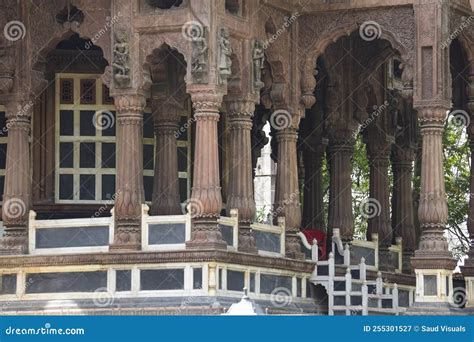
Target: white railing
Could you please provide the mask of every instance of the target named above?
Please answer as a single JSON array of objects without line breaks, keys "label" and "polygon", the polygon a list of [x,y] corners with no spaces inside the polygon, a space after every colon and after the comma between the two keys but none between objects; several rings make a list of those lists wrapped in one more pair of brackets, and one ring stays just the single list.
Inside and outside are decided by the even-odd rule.
[{"label": "white railing", "polygon": [[[285,217],[278,217],[278,226],[264,224],[260,223],[255,223],[250,226],[253,230],[257,244],[258,252],[260,255],[281,257],[285,255]],[[263,245],[259,246],[260,239],[270,238],[270,240],[272,236],[278,236],[279,240],[279,246],[278,250],[271,251],[265,248]],[[260,234],[263,236],[256,236]]]},{"label": "white railing", "polygon": [[[229,250],[237,251],[238,249],[239,222],[238,221],[238,210],[233,208],[230,212],[230,217],[226,217],[222,216],[219,218],[218,222],[221,228],[221,232],[227,243]],[[225,238],[229,235],[224,230],[231,228],[231,237],[228,239]]]},{"label": "white railing", "polygon": [[311,251],[311,257],[310,261],[317,262],[318,260],[319,254],[318,256],[319,250],[318,241],[315,239],[310,243],[307,239],[304,233],[300,232],[296,234],[300,237],[303,247],[308,250]]},{"label": "white railing", "polygon": [[[114,241],[114,216],[112,208],[110,217],[49,220],[36,220],[36,213],[31,210],[29,221],[29,248],[30,254],[60,254],[109,252],[109,247]],[[182,250],[186,249],[186,242],[191,240],[191,215],[149,216],[149,206],[142,204],[141,235],[142,251],[161,251]],[[260,245],[259,254],[270,256],[280,257],[285,255],[285,218],[279,217],[277,226],[258,223],[254,223],[250,226],[259,237]],[[228,246],[228,250],[237,251],[238,247],[239,227],[238,210],[233,209],[230,217],[223,216],[219,218],[218,223]],[[57,229],[68,230],[66,234],[58,233]]]},{"label": "white railing", "polygon": [[[142,207],[142,251],[161,251],[180,250],[185,249],[185,243],[191,239],[191,215],[179,215],[157,216],[148,216],[149,208],[145,203]],[[178,225],[182,226],[182,233],[180,237],[177,229],[173,231],[174,236],[171,237],[171,241],[166,242],[162,241],[158,241],[156,242],[150,241],[150,227],[158,228],[161,225],[164,229],[168,229],[168,234],[174,226],[175,229]]]},{"label": "white railing", "polygon": [[[29,234],[29,253],[34,255],[45,254],[64,254],[108,252],[109,244],[113,243],[114,237],[114,221],[113,217],[98,218],[49,220],[36,220],[36,213],[30,209],[28,226]],[[88,234],[87,230],[101,227],[108,227],[108,239],[103,244],[97,245],[92,244],[74,245],[73,239],[77,237],[81,234],[85,234],[93,241],[97,236],[94,237],[94,234]],[[58,247],[50,246],[46,242],[46,247],[38,246],[39,242],[37,238],[47,240],[47,236],[44,236],[48,230],[54,230],[54,238],[60,239],[61,237],[58,230],[63,230],[68,240],[62,244],[58,243]],[[42,238],[40,234],[44,234]]]},{"label": "white railing", "polygon": [[397,262],[398,266],[395,270],[396,273],[402,273],[402,271],[403,265],[402,267],[403,259],[403,248],[402,239],[401,237],[397,237],[396,240],[396,244],[391,246],[389,249],[389,252],[393,252],[397,254]]},{"label": "white railing", "polygon": [[[373,254],[374,260],[374,264],[376,265],[366,265],[367,269],[376,270],[378,270],[379,260],[379,243],[378,234],[372,234],[372,238],[371,241],[365,240],[353,240],[352,243],[355,248],[359,247],[364,249],[371,250],[370,254]],[[367,260],[369,255],[364,255],[363,257]],[[359,260],[353,260],[357,262]]]}]

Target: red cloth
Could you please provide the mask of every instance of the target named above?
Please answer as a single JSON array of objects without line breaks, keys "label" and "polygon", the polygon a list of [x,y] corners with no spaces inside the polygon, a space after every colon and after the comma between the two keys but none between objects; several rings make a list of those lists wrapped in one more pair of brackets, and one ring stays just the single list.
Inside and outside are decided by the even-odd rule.
[{"label": "red cloth", "polygon": [[319,230],[313,229],[307,229],[301,232],[305,235],[305,236],[309,244],[311,245],[313,244],[313,240],[316,239],[318,244],[319,254],[319,258],[320,260],[324,260],[327,258],[326,254],[326,250],[327,234],[324,232]]}]

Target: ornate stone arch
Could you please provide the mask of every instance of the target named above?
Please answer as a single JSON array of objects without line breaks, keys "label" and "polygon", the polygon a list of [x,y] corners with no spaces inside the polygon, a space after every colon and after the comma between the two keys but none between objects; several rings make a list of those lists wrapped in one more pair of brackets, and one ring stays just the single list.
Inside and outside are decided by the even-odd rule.
[{"label": "ornate stone arch", "polygon": [[414,49],[414,38],[415,32],[413,10],[407,7],[402,7],[388,11],[385,9],[379,9],[372,11],[350,12],[342,17],[334,17],[334,14],[329,14],[322,16],[306,16],[301,19],[301,27],[305,27],[305,31],[300,34],[299,44],[301,51],[305,51],[301,55],[300,61],[302,97],[302,102],[312,104],[304,96],[311,96],[316,85],[313,74],[317,58],[322,55],[328,46],[342,37],[347,36],[359,30],[361,24],[365,22],[374,22],[380,26],[380,35],[377,39],[387,40],[393,49],[398,52],[408,74],[413,67]]},{"label": "ornate stone arch", "polygon": [[191,79],[191,42],[183,38],[181,32],[173,32],[175,33],[159,34],[144,34],[140,36],[140,53],[139,62],[146,75],[150,68],[150,57],[164,46],[168,46],[183,56],[187,66],[187,70],[185,80],[186,84],[189,84]]}]

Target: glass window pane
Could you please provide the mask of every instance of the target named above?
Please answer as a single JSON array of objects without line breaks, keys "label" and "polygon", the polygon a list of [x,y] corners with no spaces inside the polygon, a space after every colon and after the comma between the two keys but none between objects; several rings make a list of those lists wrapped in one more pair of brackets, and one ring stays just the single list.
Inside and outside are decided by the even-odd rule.
[{"label": "glass window pane", "polygon": [[80,175],[80,199],[83,200],[95,200],[95,175]]},{"label": "glass window pane", "polygon": [[73,104],[74,102],[74,80],[72,79],[61,79],[60,82],[60,103],[63,104]]},{"label": "glass window pane", "polygon": [[96,160],[95,143],[80,143],[80,168],[95,168],[96,166]]},{"label": "glass window pane", "polygon": [[72,200],[73,198],[73,175],[67,174],[61,174],[59,177],[59,188],[60,186],[59,193],[59,198],[63,200]]},{"label": "glass window pane", "polygon": [[144,176],[144,187],[145,197],[145,201],[149,202],[152,201],[153,189],[153,178],[155,177],[149,176]]},{"label": "glass window pane", "polygon": [[6,165],[6,158],[7,148],[7,144],[0,144],[0,169],[5,169]]},{"label": "glass window pane", "polygon": [[116,152],[115,143],[102,143],[102,168],[115,168],[116,164]]},{"label": "glass window pane", "polygon": [[146,170],[154,170],[154,146],[152,145],[143,145],[143,168]]},{"label": "glass window pane", "polygon": [[178,150],[178,171],[181,172],[187,172],[188,157],[187,152],[189,150],[185,147],[179,147]]},{"label": "glass window pane", "polygon": [[184,269],[163,269],[161,270],[141,270],[140,273],[141,280],[140,284],[141,290],[167,290],[184,289]]},{"label": "glass window pane", "polygon": [[425,275],[423,281],[424,279],[424,295],[427,296],[436,296],[437,294],[437,276],[435,275]]},{"label": "glass window pane", "polygon": [[74,143],[70,142],[66,142],[68,143],[60,143],[60,167],[63,168],[73,168],[74,166]]},{"label": "glass window pane", "polygon": [[9,134],[8,133],[6,118],[6,113],[2,111],[0,111],[0,137],[5,137]]},{"label": "glass window pane", "polygon": [[154,138],[154,124],[152,114],[148,113],[144,113],[143,116],[143,137],[146,138]]},{"label": "glass window pane", "polygon": [[101,121],[101,125],[100,127],[102,131],[102,136],[115,136],[116,134],[116,112],[114,111],[104,111],[102,112]]},{"label": "glass window pane", "polygon": [[114,196],[115,192],[115,175],[102,175],[102,200],[112,200]]},{"label": "glass window pane", "polygon": [[202,289],[202,268],[193,268],[193,289]]},{"label": "glass window pane", "polygon": [[244,272],[235,271],[229,270],[227,270],[227,290],[233,291],[237,291],[241,292],[245,286],[245,276]]},{"label": "glass window pane", "polygon": [[95,111],[81,111],[80,114],[80,135],[83,136],[95,136],[96,134],[95,120],[94,115],[95,115]]},{"label": "glass window pane", "polygon": [[181,116],[179,126],[177,133],[177,136],[179,141],[187,141],[188,137],[188,132],[191,126],[192,122],[191,120],[184,116]]},{"label": "glass window pane", "polygon": [[74,134],[74,112],[69,110],[61,110],[60,113],[60,135],[63,136],[73,136]]},{"label": "glass window pane", "polygon": [[4,188],[4,184],[5,178],[4,176],[0,176],[0,200],[3,201]]},{"label": "glass window pane", "polygon": [[255,273],[251,272],[253,273],[250,273],[250,287],[249,291],[251,292],[255,292]]},{"label": "glass window pane", "polygon": [[96,104],[96,80],[94,79],[82,79],[81,78],[80,83],[81,104]]},{"label": "glass window pane", "polygon": [[116,272],[116,290],[117,292],[130,291],[131,289],[131,270],[119,270],[117,271]]},{"label": "glass window pane", "polygon": [[180,200],[181,203],[185,202],[188,198],[188,183],[186,178],[180,178],[179,181]]},{"label": "glass window pane", "polygon": [[114,103],[114,98],[110,96],[110,91],[108,87],[104,84],[102,86],[102,104],[109,104],[113,105]]},{"label": "glass window pane", "polygon": [[6,275],[1,275],[0,290],[0,295],[12,294],[16,294],[17,276],[16,274],[4,274]]}]

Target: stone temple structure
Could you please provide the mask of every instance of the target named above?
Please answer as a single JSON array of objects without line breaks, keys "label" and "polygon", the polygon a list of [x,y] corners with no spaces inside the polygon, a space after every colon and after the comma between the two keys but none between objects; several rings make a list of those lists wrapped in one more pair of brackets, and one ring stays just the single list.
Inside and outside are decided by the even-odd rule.
[{"label": "stone temple structure", "polygon": [[[0,241],[0,306],[2,314],[221,314],[241,299],[243,288],[264,313],[344,315],[449,313],[469,314],[474,304],[474,248],[453,282],[456,264],[444,235],[448,214],[444,180],[442,135],[448,114],[468,123],[466,133],[474,156],[474,22],[472,2],[465,0],[99,0],[0,0],[0,183],[3,231]],[[356,139],[362,135],[370,168],[370,197],[367,239],[356,239],[352,197],[352,160]],[[271,127],[271,156],[276,164],[275,198],[269,222],[256,222],[254,183],[256,162],[269,139],[263,128],[269,122]],[[420,201],[412,201],[414,159],[419,153]],[[467,228],[474,239],[474,202],[472,194]],[[466,191],[466,197],[474,192],[474,177]],[[462,306],[452,302],[456,294],[462,296]],[[328,195],[322,178],[329,177]]]}]

